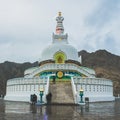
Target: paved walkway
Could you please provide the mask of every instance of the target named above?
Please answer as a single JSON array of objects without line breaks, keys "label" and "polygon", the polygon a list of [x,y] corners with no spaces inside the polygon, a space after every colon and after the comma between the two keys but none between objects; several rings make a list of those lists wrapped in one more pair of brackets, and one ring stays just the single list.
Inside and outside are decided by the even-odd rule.
[{"label": "paved walkway", "polygon": [[70,104],[74,104],[73,96],[71,83],[69,82],[57,82],[54,84],[55,83],[50,83],[50,89],[49,90],[52,94],[52,103],[59,103]]}]

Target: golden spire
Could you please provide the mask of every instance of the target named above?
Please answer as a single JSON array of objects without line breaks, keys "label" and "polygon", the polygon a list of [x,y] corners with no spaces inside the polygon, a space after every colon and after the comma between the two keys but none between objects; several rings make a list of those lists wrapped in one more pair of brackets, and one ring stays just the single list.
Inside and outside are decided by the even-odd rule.
[{"label": "golden spire", "polygon": [[61,12],[58,12],[58,16],[61,16]]}]

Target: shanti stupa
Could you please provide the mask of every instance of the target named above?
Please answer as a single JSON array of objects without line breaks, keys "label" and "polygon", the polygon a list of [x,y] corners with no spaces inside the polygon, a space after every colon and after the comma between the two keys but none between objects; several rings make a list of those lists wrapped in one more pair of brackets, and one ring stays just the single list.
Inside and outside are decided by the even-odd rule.
[{"label": "shanti stupa", "polygon": [[[40,100],[40,90],[42,90],[43,94],[43,102],[46,102],[46,96],[49,92],[51,90],[49,90],[52,78],[55,77],[56,79],[56,83],[58,80],[58,88],[59,86],[59,81],[63,83],[66,81],[70,83],[71,90],[71,94],[73,98],[74,103],[79,103],[80,99],[79,93],[81,88],[84,94],[83,97],[84,102],[87,98],[90,102],[103,101],[112,101],[114,100],[113,91],[113,85],[112,81],[107,79],[101,78],[96,78],[95,71],[92,69],[85,67],[82,66],[81,59],[81,55],[79,58],[78,55],[78,51],[73,46],[69,44],[68,39],[68,34],[65,34],[64,31],[63,22],[64,18],[62,17],[61,12],[59,12],[57,17],[56,18],[57,23],[56,27],[56,31],[57,32],[53,33],[51,45],[47,46],[42,52],[41,57],[38,62],[39,66],[27,69],[24,73],[24,77],[22,78],[14,78],[7,81],[7,85],[6,92],[5,100],[15,101],[19,101],[30,102],[30,96],[33,94],[37,95],[37,100]],[[59,93],[55,93],[58,94],[59,97]],[[63,94],[62,91],[61,94]],[[61,102],[60,99],[59,102]]]}]

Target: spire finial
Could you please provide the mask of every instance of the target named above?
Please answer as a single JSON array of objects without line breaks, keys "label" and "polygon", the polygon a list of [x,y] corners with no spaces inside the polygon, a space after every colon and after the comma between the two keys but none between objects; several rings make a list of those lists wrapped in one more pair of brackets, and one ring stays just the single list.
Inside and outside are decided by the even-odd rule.
[{"label": "spire finial", "polygon": [[68,35],[66,34],[64,34],[63,19],[64,21],[64,19],[60,11],[59,10],[58,15],[56,18],[57,23],[56,27],[56,31],[54,35],[53,33],[53,43],[56,42],[61,41],[65,41],[63,42],[68,43],[67,39]]},{"label": "spire finial", "polygon": [[58,12],[58,16],[61,16],[61,12]]},{"label": "spire finial", "polygon": [[61,15],[61,12],[58,12],[58,16],[56,18],[57,23],[56,30],[56,34],[63,34],[64,32],[64,30],[63,23],[62,23],[64,19]]}]

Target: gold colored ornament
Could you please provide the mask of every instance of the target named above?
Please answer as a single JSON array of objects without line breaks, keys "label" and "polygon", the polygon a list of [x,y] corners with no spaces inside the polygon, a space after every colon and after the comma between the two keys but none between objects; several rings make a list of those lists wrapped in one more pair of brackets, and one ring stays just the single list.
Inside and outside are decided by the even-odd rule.
[{"label": "gold colored ornament", "polygon": [[61,78],[63,77],[63,72],[61,71],[60,70],[57,74],[58,77]]},{"label": "gold colored ornament", "polygon": [[61,12],[58,12],[58,16],[61,16]]},{"label": "gold colored ornament", "polygon": [[62,38],[59,38],[59,40],[62,40]]}]

